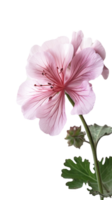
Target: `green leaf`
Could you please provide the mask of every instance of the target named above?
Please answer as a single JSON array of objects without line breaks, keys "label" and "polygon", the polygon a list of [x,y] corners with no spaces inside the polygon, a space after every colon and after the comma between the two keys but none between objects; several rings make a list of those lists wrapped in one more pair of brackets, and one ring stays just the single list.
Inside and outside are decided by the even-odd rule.
[{"label": "green leaf", "polygon": [[[90,131],[95,145],[97,147],[101,140],[103,138],[107,136],[108,136],[112,135],[112,125],[105,124],[103,125],[99,124],[95,122],[96,123],[88,124],[88,126]],[[87,133],[85,131],[84,129],[84,133]]]},{"label": "green leaf", "polygon": [[106,198],[106,192],[107,194],[107,198],[110,192],[111,197],[110,195],[111,198],[112,196],[112,156],[109,157],[109,156],[105,157],[101,157],[99,161],[99,168],[101,172],[101,178],[102,180],[105,193],[104,195],[105,195]]},{"label": "green leaf", "polygon": [[83,181],[77,180],[79,179],[74,179],[73,181],[69,182],[66,183],[66,184],[69,188],[70,189],[78,189],[82,187],[83,185]]},{"label": "green leaf", "polygon": [[93,190],[87,189],[90,193],[91,194],[94,196],[99,195],[102,197],[112,197],[112,192],[108,193],[102,194],[100,192]]},{"label": "green leaf", "polygon": [[93,183],[97,183],[96,179],[96,175],[91,172],[90,169],[90,164],[88,160],[84,160],[83,162],[81,157],[74,157],[75,164],[71,159],[67,159],[64,164],[65,166],[70,168],[70,170],[64,169],[62,171],[62,175],[60,175],[64,178],[73,179],[73,181],[71,182],[67,182],[66,186],[67,184],[71,190],[71,187],[70,186],[75,183],[75,189],[78,188],[79,188],[79,181],[80,183],[80,188],[82,184],[83,185],[84,182],[85,184],[89,182],[89,181]]},{"label": "green leaf", "polygon": [[[83,162],[81,157],[75,157],[74,160],[75,161],[74,163],[71,159],[67,159],[64,164],[65,166],[70,168],[69,170],[67,169],[63,169],[62,171],[62,175],[60,175],[64,178],[73,179],[72,181],[66,183],[66,184],[69,188],[70,189],[74,189],[81,188],[83,185],[83,183],[88,183],[88,185],[93,189],[88,189],[89,192],[94,196],[98,194],[104,197],[111,197],[112,195],[112,157],[106,158],[105,161],[104,165],[103,163],[103,159],[97,163],[99,163],[99,166],[101,177],[103,188],[103,194],[101,194],[98,190],[98,186],[96,176],[96,174],[91,172],[90,168],[90,164],[88,160],[84,160]],[[94,171],[96,170],[93,167]]]},{"label": "green leaf", "polygon": [[[96,123],[88,124],[88,126],[92,136],[96,151],[97,151],[97,147],[98,148],[100,143],[103,137],[104,138],[108,136],[111,136],[112,134],[112,125],[106,125],[108,124],[101,125],[95,122]],[[91,150],[91,147],[89,144],[89,148],[91,156],[92,161],[94,164],[92,152]],[[86,135],[86,131],[84,130],[83,131]],[[88,137],[87,138],[88,140]]]}]

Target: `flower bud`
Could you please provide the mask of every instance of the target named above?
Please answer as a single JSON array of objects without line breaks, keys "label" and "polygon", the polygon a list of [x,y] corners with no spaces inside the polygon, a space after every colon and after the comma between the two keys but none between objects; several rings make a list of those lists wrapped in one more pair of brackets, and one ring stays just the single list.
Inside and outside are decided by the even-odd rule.
[{"label": "flower bud", "polygon": [[69,128],[71,129],[69,130],[67,130],[67,135],[65,139],[69,140],[68,141],[68,146],[72,146],[73,144],[76,148],[80,148],[83,144],[84,140],[85,142],[84,135],[85,137],[85,132],[81,132],[81,125],[80,127],[74,126]]}]

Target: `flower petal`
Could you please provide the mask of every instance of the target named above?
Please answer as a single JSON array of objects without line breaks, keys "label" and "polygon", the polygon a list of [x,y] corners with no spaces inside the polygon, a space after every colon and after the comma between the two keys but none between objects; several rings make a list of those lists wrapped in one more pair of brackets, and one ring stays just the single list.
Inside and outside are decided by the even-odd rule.
[{"label": "flower petal", "polygon": [[66,97],[64,93],[64,91],[60,92],[57,94],[49,101],[49,97],[54,95],[54,91],[46,89],[48,90],[43,90],[34,86],[35,80],[31,79],[29,80],[25,80],[20,83],[17,88],[14,101],[15,105],[18,105],[21,112],[21,117],[22,115],[23,120],[34,121],[38,120],[37,121],[37,126],[40,132],[41,132],[46,135],[48,135],[52,137],[55,137],[61,135],[68,124],[69,118],[67,114],[67,102]]},{"label": "flower petal", "polygon": [[26,60],[24,61],[28,61],[31,57],[33,55],[36,53],[36,54],[39,53],[43,53],[43,52],[48,50],[49,49],[55,49],[55,46],[66,43],[70,43],[70,39],[68,35],[60,35],[56,36],[55,38],[53,38],[46,40],[43,41],[39,44],[33,44],[28,48],[28,52],[26,56]]},{"label": "flower petal", "polygon": [[55,95],[55,97],[46,103],[46,104],[39,108],[38,112],[37,117],[40,118],[40,124],[39,122],[41,130],[46,133],[52,135],[58,135],[60,133],[64,126],[66,122],[65,105],[65,100],[64,91],[61,92]]},{"label": "flower petal", "polygon": [[[20,83],[18,84],[17,89],[15,94],[15,98],[14,101],[15,105],[19,106],[20,114],[22,111],[22,118],[25,120],[31,121],[35,121],[37,119],[36,116],[36,110],[39,105],[40,107],[40,104],[44,103],[44,102],[47,98],[53,94],[53,91],[47,91],[45,94],[45,89],[43,93],[42,94],[41,89],[42,88],[36,87],[33,85],[38,82],[34,81],[36,80],[30,79],[25,79]],[[41,93],[41,96],[40,94]]]},{"label": "flower petal", "polygon": [[101,56],[103,60],[105,59],[106,55],[105,49],[104,48],[100,42],[96,40],[93,44],[92,46],[96,52],[97,53]]},{"label": "flower petal", "polygon": [[57,70],[57,67],[54,59],[52,55],[48,52],[42,52],[35,54],[29,57],[28,62],[28,64],[26,68],[27,73],[30,77],[39,80],[41,84],[45,82],[53,82],[51,83],[56,82],[61,83],[61,80],[59,74]]},{"label": "flower petal", "polygon": [[71,113],[72,114],[76,114],[81,115],[86,114],[91,111],[94,105],[95,101],[95,95],[92,89],[92,87],[88,82],[84,81],[79,85],[75,85],[73,89],[73,86],[72,88],[68,86],[66,89],[66,91],[70,96],[75,103],[75,105]]},{"label": "flower petal", "polygon": [[100,56],[96,53],[95,53],[94,49],[90,48],[85,48],[87,49],[84,49],[77,54],[75,56],[72,61],[71,66],[71,74],[69,80],[68,78],[68,82],[74,82],[79,80],[83,81],[84,80],[88,80],[86,81],[92,80],[99,76],[102,72],[103,68],[103,61]]},{"label": "flower petal", "polygon": [[[55,50],[51,49],[53,50],[49,49],[48,51],[42,53],[34,54],[24,66],[24,68],[25,74],[26,74],[32,78],[38,79],[39,82],[40,80],[40,84],[46,83],[50,81],[52,82],[54,81],[60,84],[62,82],[60,78],[63,74],[62,81],[64,78],[64,74],[66,70],[67,66],[68,66],[72,59],[73,53],[73,48],[72,44],[68,43],[69,44],[64,44],[57,46],[55,46]],[[63,68],[63,70],[61,74],[59,75],[57,68],[58,67],[59,69]],[[47,75],[48,76],[43,75],[45,76],[42,75],[43,71],[44,70]]]},{"label": "flower petal", "polygon": [[78,54],[81,50],[88,48],[89,47],[91,47],[91,49],[94,42],[95,39],[92,37],[83,37],[82,41],[77,51]]},{"label": "flower petal", "polygon": [[109,70],[105,65],[103,69],[102,75],[104,79],[107,79],[109,75]]},{"label": "flower petal", "polygon": [[82,31],[77,31],[79,32],[73,32],[72,37],[71,45],[72,44],[74,48],[74,56],[76,52],[81,43],[83,38],[83,34]]},{"label": "flower petal", "polygon": [[63,73],[65,73],[65,71],[72,59],[73,55],[73,48],[72,44],[64,44],[60,45],[54,46],[56,47],[49,50],[49,51],[53,56],[55,60],[57,67],[61,70],[63,67]]},{"label": "flower petal", "polygon": [[77,51],[78,54],[80,51],[89,47],[93,48],[95,51],[97,53],[101,56],[103,60],[106,60],[108,57],[108,52],[106,46],[102,46],[105,44],[100,40],[98,39],[94,39],[93,37],[83,37],[82,41]]}]

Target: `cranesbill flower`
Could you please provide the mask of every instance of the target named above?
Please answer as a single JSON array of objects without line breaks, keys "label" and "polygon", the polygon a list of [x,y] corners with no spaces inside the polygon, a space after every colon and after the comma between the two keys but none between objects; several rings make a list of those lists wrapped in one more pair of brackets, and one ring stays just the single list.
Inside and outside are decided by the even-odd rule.
[{"label": "cranesbill flower", "polygon": [[40,120],[39,124],[42,131],[48,134],[52,135],[56,135],[60,133],[66,122],[65,105],[65,92],[74,100],[75,104],[71,113],[74,114],[86,114],[91,111],[94,105],[95,101],[95,95],[92,89],[92,86],[89,82],[89,80],[93,80],[101,74],[103,69],[103,60],[101,56],[95,52],[94,48],[89,48],[83,49],[79,52],[75,53],[80,45],[82,39],[76,39],[76,45],[69,43],[69,39],[65,37],[61,37],[54,40],[48,41],[44,43],[41,47],[37,46],[33,47],[28,58],[28,63],[26,68],[27,74],[30,78],[25,81],[20,87],[18,92],[17,99],[18,103],[22,106],[22,111],[25,117],[29,119],[39,118]]}]

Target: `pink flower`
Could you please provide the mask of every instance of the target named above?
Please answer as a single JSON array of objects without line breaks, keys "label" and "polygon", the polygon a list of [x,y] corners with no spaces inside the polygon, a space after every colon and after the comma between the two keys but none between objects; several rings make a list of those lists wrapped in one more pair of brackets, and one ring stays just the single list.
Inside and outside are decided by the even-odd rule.
[{"label": "pink flower", "polygon": [[[104,60],[106,56],[106,53],[104,48],[101,43],[97,40],[93,43],[92,44],[92,39],[90,38],[84,38],[82,31],[78,31],[80,32],[73,32],[72,36],[72,40],[71,42],[73,45],[75,50],[74,55],[83,49],[90,47],[94,49],[96,53],[98,53],[102,58]],[[109,73],[109,69],[104,65],[102,73],[103,78],[106,79],[108,78]]]},{"label": "pink flower", "polygon": [[75,53],[79,47],[81,43],[81,37],[77,37],[77,40],[73,44],[69,43],[69,39],[65,37],[61,37],[54,40],[48,41],[44,43],[41,47],[35,46],[32,48],[28,59],[28,63],[26,69],[27,73],[30,78],[23,83],[20,87],[18,92],[17,99],[18,103],[22,106],[22,111],[25,117],[29,119],[40,118],[39,124],[42,131],[48,134],[52,135],[56,135],[60,133],[66,122],[65,105],[65,93],[69,94],[75,103],[75,106],[73,107],[72,114],[87,114],[93,108],[95,100],[95,95],[92,89],[92,85],[88,81],[94,79],[102,73],[103,67],[103,59],[97,54],[93,48],[82,49],[79,53]]}]

